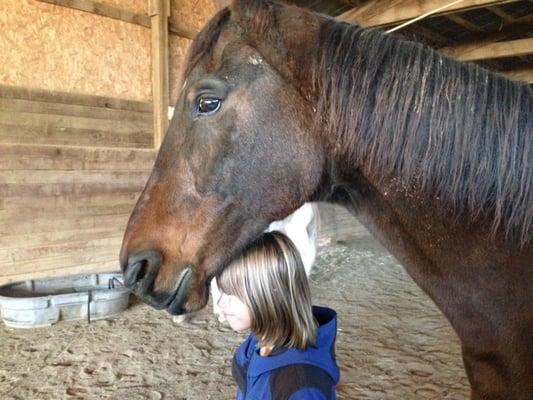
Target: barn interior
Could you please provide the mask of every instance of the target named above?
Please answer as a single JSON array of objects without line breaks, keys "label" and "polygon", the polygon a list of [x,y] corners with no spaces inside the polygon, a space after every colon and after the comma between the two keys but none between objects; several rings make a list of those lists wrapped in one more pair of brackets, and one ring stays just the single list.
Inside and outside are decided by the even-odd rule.
[{"label": "barn interior", "polygon": [[[1,0],[0,15],[0,285],[29,280],[118,271],[118,254],[130,213],[147,180],[169,122],[168,114],[180,91],[180,69],[191,41],[204,25],[227,1],[217,0]],[[169,316],[133,300],[130,309],[111,320],[71,322],[33,330],[21,330],[0,326],[0,397],[4,399],[111,398],[152,399],[230,399],[235,394],[230,370],[232,350],[243,338],[218,323],[207,309],[185,324],[176,325]],[[337,391],[339,399],[464,399],[470,390],[461,362],[460,344],[446,319],[396,262],[347,211],[338,207],[320,204],[319,251],[311,279],[313,293],[319,302],[332,305],[339,311],[338,356],[342,377]],[[289,0],[293,4],[348,22],[380,29],[425,44],[454,59],[475,63],[512,79],[533,85],[533,0]]]}]

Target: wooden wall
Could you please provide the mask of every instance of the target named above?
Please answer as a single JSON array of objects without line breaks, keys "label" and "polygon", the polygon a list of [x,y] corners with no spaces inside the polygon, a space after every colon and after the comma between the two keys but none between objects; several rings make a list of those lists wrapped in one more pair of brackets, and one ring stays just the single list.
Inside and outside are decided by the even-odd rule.
[{"label": "wooden wall", "polygon": [[[151,64],[151,35],[148,0],[78,0],[74,2],[61,0],[2,0],[0,4],[0,103],[0,285],[19,280],[83,273],[119,270],[118,255],[123,234],[129,215],[148,177],[156,155],[154,140]],[[215,12],[210,0],[195,0],[189,15],[180,0],[171,3],[170,17],[176,31],[182,32],[181,24],[185,19],[190,26],[183,29],[197,29]],[[171,34],[169,71],[178,71],[191,39]],[[178,72],[171,73],[168,95],[178,86]]]},{"label": "wooden wall", "polygon": [[146,101],[151,100],[150,53],[150,30],[141,26],[110,18],[106,18],[86,12],[33,0],[2,0],[0,4],[0,46],[1,84],[54,91],[89,94]]},{"label": "wooden wall", "polygon": [[0,284],[25,279],[87,272],[118,270],[118,253],[124,229],[133,206],[149,174],[155,155],[152,145],[151,104],[110,98],[31,90],[11,87],[0,87],[0,234]]}]

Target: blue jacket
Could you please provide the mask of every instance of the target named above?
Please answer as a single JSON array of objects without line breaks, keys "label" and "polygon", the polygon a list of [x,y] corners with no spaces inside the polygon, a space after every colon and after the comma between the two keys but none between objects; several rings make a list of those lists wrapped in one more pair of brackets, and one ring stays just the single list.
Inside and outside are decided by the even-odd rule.
[{"label": "blue jacket", "polygon": [[232,374],[238,385],[236,400],[335,400],[335,386],[339,379],[339,370],[335,362],[336,314],[332,309],[314,306],[313,313],[319,325],[317,335],[316,346],[309,347],[304,351],[293,348],[274,348],[273,352],[267,357],[260,357],[256,339],[252,335],[237,348],[233,360]]}]

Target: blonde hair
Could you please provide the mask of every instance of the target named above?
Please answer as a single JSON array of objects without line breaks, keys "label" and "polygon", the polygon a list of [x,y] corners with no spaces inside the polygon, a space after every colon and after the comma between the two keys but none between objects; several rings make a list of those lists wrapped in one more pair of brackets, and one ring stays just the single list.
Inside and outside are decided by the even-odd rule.
[{"label": "blonde hair", "polygon": [[251,316],[251,330],[261,346],[286,346],[302,349],[315,344],[317,324],[313,316],[310,290],[305,270],[298,251],[290,239],[279,232],[269,232],[263,234],[259,239],[246,249],[242,256],[231,264],[221,273],[217,279],[220,288],[224,293],[238,297],[249,308]]}]

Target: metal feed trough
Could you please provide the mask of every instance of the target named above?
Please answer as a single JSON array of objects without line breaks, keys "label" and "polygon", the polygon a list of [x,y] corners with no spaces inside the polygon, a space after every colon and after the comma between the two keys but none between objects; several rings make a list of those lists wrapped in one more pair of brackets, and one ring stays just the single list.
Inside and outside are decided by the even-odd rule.
[{"label": "metal feed trough", "polygon": [[75,320],[82,319],[93,320],[102,319],[120,312],[128,307],[129,292],[122,284],[122,274],[114,273],[95,274],[18,282],[0,287],[0,309],[1,315],[6,325],[17,328],[31,328],[49,326],[63,320]]}]

